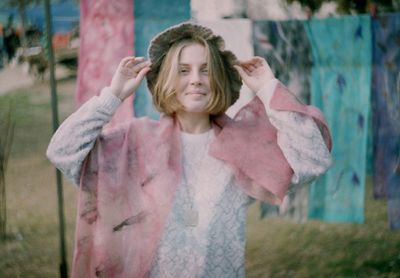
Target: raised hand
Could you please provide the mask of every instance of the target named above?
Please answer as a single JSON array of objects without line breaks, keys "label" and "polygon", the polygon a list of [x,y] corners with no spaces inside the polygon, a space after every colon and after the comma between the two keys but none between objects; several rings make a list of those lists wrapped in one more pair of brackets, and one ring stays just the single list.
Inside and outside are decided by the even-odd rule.
[{"label": "raised hand", "polygon": [[239,65],[234,66],[239,73],[243,81],[253,92],[257,92],[272,79],[275,77],[270,67],[264,58],[256,56],[246,61],[241,61]]},{"label": "raised hand", "polygon": [[150,70],[151,62],[147,61],[142,57],[135,57],[126,57],[122,59],[116,71],[113,76],[110,87],[112,93],[118,97],[123,100],[131,95],[136,91],[147,72]]}]

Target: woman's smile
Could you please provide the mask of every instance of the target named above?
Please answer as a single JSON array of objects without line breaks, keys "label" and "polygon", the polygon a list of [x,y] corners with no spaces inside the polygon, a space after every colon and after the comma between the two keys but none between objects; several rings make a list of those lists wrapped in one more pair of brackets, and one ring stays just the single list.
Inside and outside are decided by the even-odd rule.
[{"label": "woman's smile", "polygon": [[199,90],[195,90],[191,91],[185,94],[187,94],[187,95],[202,96],[206,96],[207,94],[207,92]]}]

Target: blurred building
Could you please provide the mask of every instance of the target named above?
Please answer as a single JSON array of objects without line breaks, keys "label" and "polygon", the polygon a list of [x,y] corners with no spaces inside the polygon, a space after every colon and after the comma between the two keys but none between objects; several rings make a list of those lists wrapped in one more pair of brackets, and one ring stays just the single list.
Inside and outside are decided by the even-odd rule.
[{"label": "blurred building", "polygon": [[[306,19],[309,15],[307,11],[300,6],[300,4],[296,3],[289,5],[283,0],[222,0],[218,1],[210,0],[191,0],[192,15],[195,19],[210,21],[225,18],[248,18],[256,20],[277,20],[300,19]],[[317,13],[312,16],[320,18],[336,15],[336,5],[335,3],[325,3]]]},{"label": "blurred building", "polygon": [[[63,1],[55,1],[51,5],[53,29],[54,33],[61,32],[68,32],[76,28],[79,24],[80,11],[79,6],[79,1],[71,0],[65,0]],[[26,12],[27,26],[32,26],[37,29],[41,32],[44,30],[45,20],[44,9],[42,4],[39,0],[39,3],[30,5],[26,7]],[[10,15],[14,16],[15,20],[15,25],[18,29],[21,24],[19,15],[18,11],[16,7],[9,7],[7,8],[0,8],[0,25],[4,26],[7,21],[7,19]]]}]

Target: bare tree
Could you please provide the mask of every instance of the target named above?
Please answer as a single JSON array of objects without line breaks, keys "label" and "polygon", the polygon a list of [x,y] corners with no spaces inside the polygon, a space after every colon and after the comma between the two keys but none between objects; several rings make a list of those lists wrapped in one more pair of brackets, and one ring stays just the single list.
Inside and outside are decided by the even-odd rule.
[{"label": "bare tree", "polygon": [[12,105],[10,105],[7,113],[2,113],[0,123],[0,238],[5,240],[6,236],[7,213],[6,198],[6,187],[5,176],[7,164],[11,149],[13,136],[14,132],[15,123],[12,117]]}]

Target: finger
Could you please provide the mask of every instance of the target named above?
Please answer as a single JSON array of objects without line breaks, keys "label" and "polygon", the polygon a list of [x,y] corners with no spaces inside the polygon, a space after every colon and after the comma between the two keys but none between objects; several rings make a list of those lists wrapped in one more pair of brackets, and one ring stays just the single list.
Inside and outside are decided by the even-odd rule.
[{"label": "finger", "polygon": [[128,68],[132,68],[134,65],[134,60],[132,59],[128,61],[127,61],[124,66]]},{"label": "finger", "polygon": [[248,66],[249,65],[248,62],[241,62],[240,65],[242,68],[246,68],[246,69],[250,70]]},{"label": "finger", "polygon": [[255,64],[253,62],[251,65],[250,63],[247,67],[251,72],[255,70],[256,68]]},{"label": "finger", "polygon": [[242,79],[245,79],[248,75],[243,67],[238,65],[234,65],[234,67],[238,72]]},{"label": "finger", "polygon": [[139,72],[137,76],[137,79],[138,77],[141,81],[144,77],[150,70],[151,69],[150,66],[145,66],[147,67],[142,68]]},{"label": "finger", "polygon": [[144,61],[145,60],[144,57],[133,57],[124,65],[127,67],[131,68],[135,65]]},{"label": "finger", "polygon": [[242,66],[246,69],[251,73],[252,73],[258,69],[263,67],[268,66],[261,61],[263,60],[252,60],[254,61],[245,64]]},{"label": "finger", "polygon": [[250,76],[252,73],[251,69],[247,66],[242,66],[242,68],[247,75]]},{"label": "finger", "polygon": [[253,58],[247,60],[241,61],[241,64],[249,65],[250,64],[254,64],[256,60],[255,61],[255,57],[251,57]]},{"label": "finger", "polygon": [[241,66],[251,72],[256,68],[254,62],[250,60],[249,60],[247,61],[246,61],[242,63],[241,62]]},{"label": "finger", "polygon": [[252,71],[252,70],[248,64],[242,64],[241,66],[248,75],[250,75]]},{"label": "finger", "polygon": [[262,62],[266,60],[262,57],[258,56],[253,56],[255,57],[252,57],[251,61],[256,64],[260,63],[264,63]]},{"label": "finger", "polygon": [[253,57],[251,61],[251,64],[256,67],[262,66],[263,64],[263,59],[262,59],[258,57]]},{"label": "finger", "polygon": [[269,67],[269,65],[265,58],[257,56],[255,57],[254,57],[257,61],[260,66],[265,66]]},{"label": "finger", "polygon": [[120,63],[121,68],[122,67],[127,65],[126,64],[130,61],[136,57],[133,56],[130,56],[123,58]]},{"label": "finger", "polygon": [[135,64],[143,62],[145,59],[144,57],[137,57],[133,59],[133,61]]},{"label": "finger", "polygon": [[251,66],[249,67],[253,66],[255,67],[260,66],[266,63],[264,58],[257,56],[256,56],[246,61],[241,62],[247,66]]},{"label": "finger", "polygon": [[148,67],[152,64],[151,63],[150,61],[145,61],[147,62],[143,62],[135,65],[132,69],[133,71],[137,73],[142,69],[146,67]]}]

